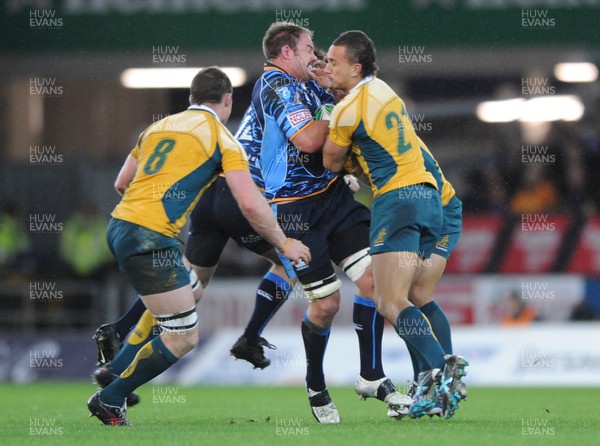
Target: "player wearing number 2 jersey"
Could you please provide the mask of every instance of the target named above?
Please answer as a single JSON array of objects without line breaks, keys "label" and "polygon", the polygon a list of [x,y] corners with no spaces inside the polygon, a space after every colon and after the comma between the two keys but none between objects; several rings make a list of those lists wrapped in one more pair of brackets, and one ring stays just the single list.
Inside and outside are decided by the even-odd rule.
[{"label": "player wearing number 2 jersey", "polygon": [[328,61],[325,71],[330,77],[332,87],[349,93],[336,107],[331,118],[330,133],[323,149],[325,166],[333,171],[341,171],[350,151],[356,156],[362,169],[369,178],[374,195],[370,238],[377,309],[393,326],[411,351],[423,358],[427,369],[420,374],[414,402],[411,406],[409,415],[419,417],[429,413],[440,399],[445,417],[451,417],[458,405],[461,381],[467,361],[459,355],[447,355],[433,332],[427,316],[410,302],[410,289],[434,249],[442,228],[442,205],[437,183],[432,173],[427,170],[425,157],[428,153],[423,150],[406,111],[405,104],[387,84],[376,77],[375,47],[367,35],[360,31],[348,31],[338,37],[328,51]]}]

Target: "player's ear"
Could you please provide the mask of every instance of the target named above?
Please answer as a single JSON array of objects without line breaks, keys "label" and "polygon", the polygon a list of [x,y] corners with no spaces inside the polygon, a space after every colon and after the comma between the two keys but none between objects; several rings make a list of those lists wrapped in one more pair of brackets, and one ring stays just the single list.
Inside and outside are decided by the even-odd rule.
[{"label": "player's ear", "polygon": [[289,45],[285,45],[281,47],[280,53],[285,59],[289,59],[291,53],[294,53],[294,51]]},{"label": "player's ear", "polygon": [[230,93],[226,93],[224,99],[224,105],[227,107],[231,106],[233,101],[233,95],[231,91]]},{"label": "player's ear", "polygon": [[353,65],[352,74],[354,76],[361,76],[362,78],[362,65],[359,63],[357,63]]}]

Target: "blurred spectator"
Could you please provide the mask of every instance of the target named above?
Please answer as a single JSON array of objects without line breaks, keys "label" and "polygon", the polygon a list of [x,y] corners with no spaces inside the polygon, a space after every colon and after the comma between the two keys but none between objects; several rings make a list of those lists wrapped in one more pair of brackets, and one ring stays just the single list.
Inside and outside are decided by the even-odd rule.
[{"label": "blurred spectator", "polygon": [[502,178],[502,174],[497,166],[492,164],[484,170],[484,180],[487,188],[485,196],[486,199],[485,210],[492,213],[502,213],[506,212],[508,206],[507,201],[507,193],[505,184]]},{"label": "blurred spectator", "polygon": [[581,130],[572,123],[557,122],[553,124],[546,142],[548,149],[557,160],[549,167],[552,178],[556,179],[561,197],[561,210],[572,215],[592,215],[594,207],[590,197],[590,189],[588,183],[589,175],[586,171],[585,162],[585,153],[582,141]]},{"label": "blurred spectator", "polygon": [[[600,170],[600,98],[591,109],[586,123],[581,132],[583,140],[584,156],[584,160],[583,164],[586,170],[587,178],[590,179],[595,178]],[[592,186],[591,182],[587,185],[589,197],[596,210],[600,209],[600,188]]]},{"label": "blurred spectator", "polygon": [[463,203],[463,208],[466,213],[504,213],[507,208],[507,194],[506,180],[501,167],[504,163],[501,147],[492,141],[482,142],[489,154],[479,159],[479,165],[476,170],[470,170],[466,175],[465,187],[460,196]]},{"label": "blurred spectator", "polygon": [[563,203],[563,210],[570,214],[583,214],[587,216],[594,214],[594,206],[588,195],[588,189],[586,181],[586,174],[581,153],[578,149],[570,145],[566,151],[567,158],[565,179],[566,181],[566,188]]},{"label": "blurred spectator", "polygon": [[461,200],[463,203],[463,208],[466,213],[478,213],[485,212],[487,206],[486,199],[486,185],[481,170],[477,169],[469,171],[466,175],[465,186],[465,191],[461,195]]},{"label": "blurred spectator", "polygon": [[559,203],[559,195],[556,187],[549,179],[545,177],[544,166],[539,163],[532,163],[527,165],[521,181],[521,184],[513,196],[510,202],[510,212],[514,214],[542,213],[551,211],[556,209]]},{"label": "blurred spectator", "polygon": [[32,272],[35,264],[32,253],[32,245],[29,233],[26,226],[19,221],[19,210],[18,205],[14,202],[8,202],[4,206],[0,215],[0,275],[5,278],[16,275]]},{"label": "blurred spectator", "polygon": [[107,265],[112,265],[113,259],[106,242],[106,226],[108,221],[98,213],[95,207],[89,203],[83,203],[74,214],[69,217],[65,223],[60,239],[60,252],[62,260],[67,264],[75,275],[81,277],[94,277],[102,275]]},{"label": "blurred spectator", "polygon": [[581,302],[580,302],[573,308],[570,319],[575,321],[590,320],[600,320],[600,279],[592,279],[590,278],[586,280],[585,292],[585,296]]},{"label": "blurred spectator", "polygon": [[573,307],[570,317],[570,321],[589,321],[597,319],[600,319],[600,314],[594,312],[594,310],[589,306],[588,302],[584,299]]},{"label": "blurred spectator", "polygon": [[513,290],[509,293],[504,302],[504,314],[500,320],[501,325],[508,326],[518,326],[527,325],[536,320],[537,316],[537,311],[532,307],[526,304],[518,292]]},{"label": "blurred spectator", "polygon": [[507,193],[506,187],[500,171],[494,164],[484,168],[469,172],[467,177],[464,194],[461,194],[461,200],[464,195],[463,208],[466,213],[502,213],[506,212],[508,206]]}]

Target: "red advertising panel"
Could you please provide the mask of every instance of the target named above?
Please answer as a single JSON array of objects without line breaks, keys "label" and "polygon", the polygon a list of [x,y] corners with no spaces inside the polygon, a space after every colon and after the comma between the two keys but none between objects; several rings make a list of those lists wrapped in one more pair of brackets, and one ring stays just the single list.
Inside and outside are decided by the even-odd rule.
[{"label": "red advertising panel", "polygon": [[568,272],[587,274],[600,274],[600,217],[596,217],[588,220],[584,226],[580,235],[575,251],[574,251],[567,268]]},{"label": "red advertising panel", "polygon": [[530,273],[549,272],[554,263],[570,222],[570,217],[565,215],[531,214],[523,214],[513,229],[507,252],[500,268],[501,272],[510,273]]},{"label": "red advertising panel", "polygon": [[461,236],[457,245],[451,255],[445,271],[451,273],[473,273],[482,272],[489,260],[503,222],[499,216],[491,215],[484,216],[464,216]]},{"label": "red advertising panel", "polygon": [[469,325],[474,323],[475,313],[474,305],[476,301],[477,297],[475,289],[475,283],[473,279],[469,277],[457,276],[444,276],[436,288],[435,293],[435,300],[443,309],[451,324],[452,325]]}]

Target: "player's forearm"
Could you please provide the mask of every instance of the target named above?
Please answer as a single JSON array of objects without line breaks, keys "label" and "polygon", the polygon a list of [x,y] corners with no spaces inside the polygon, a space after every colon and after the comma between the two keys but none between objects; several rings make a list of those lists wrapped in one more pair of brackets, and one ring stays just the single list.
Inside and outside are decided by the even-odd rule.
[{"label": "player's forearm", "polygon": [[115,182],[114,186],[117,192],[122,196],[133,179],[135,175],[137,168],[137,160],[130,154],[127,158],[121,169]]},{"label": "player's forearm", "polygon": [[308,153],[315,153],[322,149],[323,145],[325,142],[329,133],[329,125],[328,121],[314,120],[311,124],[299,133],[293,138],[292,142],[301,152]]},{"label": "player's forearm", "polygon": [[255,184],[248,172],[239,170],[225,173],[225,177],[231,191],[239,206],[242,213],[251,225],[264,239],[277,248],[283,248],[287,238],[279,226],[271,208]]},{"label": "player's forearm", "polygon": [[343,147],[336,144],[330,139],[332,138],[327,138],[323,148],[323,163],[324,167],[333,172],[336,173],[340,172],[344,167],[345,164],[348,157],[348,147]]},{"label": "player's forearm", "polygon": [[333,172],[337,173],[343,170],[346,160],[345,155],[341,155],[337,153],[326,151],[324,148],[323,155],[323,163],[324,167]]}]

